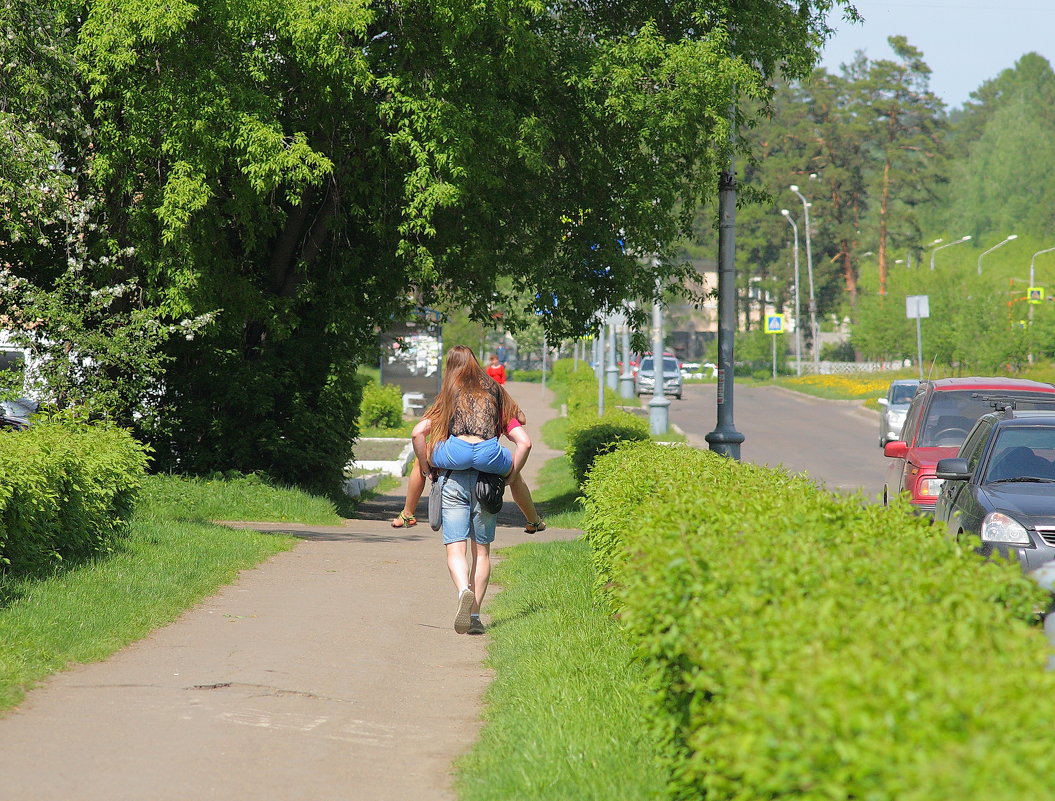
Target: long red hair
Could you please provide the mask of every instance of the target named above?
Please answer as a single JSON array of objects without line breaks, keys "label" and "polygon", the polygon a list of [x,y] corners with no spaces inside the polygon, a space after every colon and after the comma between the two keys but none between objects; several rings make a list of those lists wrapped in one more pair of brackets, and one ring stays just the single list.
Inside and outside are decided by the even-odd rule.
[{"label": "long red hair", "polygon": [[488,375],[479,363],[472,349],[463,345],[457,345],[450,349],[446,357],[441,389],[432,405],[423,413],[431,422],[427,452],[430,459],[435,444],[448,438],[451,418],[459,397],[462,393],[477,394],[488,394],[497,386],[499,390],[498,428],[496,435],[502,432],[512,417],[522,417],[523,413],[507,392]]}]

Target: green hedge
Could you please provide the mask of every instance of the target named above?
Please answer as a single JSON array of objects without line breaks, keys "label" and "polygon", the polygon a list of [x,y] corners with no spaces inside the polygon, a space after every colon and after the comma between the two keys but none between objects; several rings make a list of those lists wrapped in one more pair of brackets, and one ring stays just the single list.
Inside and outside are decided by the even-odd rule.
[{"label": "green hedge", "polygon": [[902,506],[884,508],[822,491],[801,477],[736,462],[705,451],[640,442],[599,457],[584,487],[587,532],[604,590],[646,660],[657,702],[653,712],[671,779],[672,799],[871,799],[875,801],[1017,801],[1055,798],[1055,788],[1043,768],[1055,746],[1055,674],[1044,670],[1050,647],[1034,623],[1050,598],[1013,564],[986,562]]},{"label": "green hedge", "polygon": [[609,388],[605,387],[605,414],[599,418],[597,414],[598,381],[595,374],[586,362],[580,361],[578,370],[574,370],[574,360],[563,359],[555,362],[553,387],[558,401],[567,405],[569,422],[567,453],[572,462],[578,482],[582,483],[596,456],[611,450],[617,443],[649,439],[648,421],[616,408],[620,405],[637,405],[637,400],[628,401]]},{"label": "green hedge", "polygon": [[360,409],[359,427],[394,428],[399,427],[403,421],[402,393],[399,387],[395,385],[381,385],[373,381],[369,381],[364,385]]},{"label": "green hedge", "polygon": [[117,538],[124,536],[145,471],[147,450],[125,431],[109,425],[80,423],[71,419],[38,417],[29,430],[0,432],[0,572],[24,575],[49,569],[61,561],[83,559],[109,550]]},{"label": "green hedge", "polygon": [[511,381],[520,382],[542,383],[542,370],[515,369],[507,371],[507,380]]},{"label": "green hedge", "polygon": [[577,480],[580,484],[584,481],[596,457],[612,450],[623,442],[649,440],[648,421],[625,412],[616,410],[606,412],[603,417],[581,418],[573,421],[569,429],[567,454],[572,462]]}]

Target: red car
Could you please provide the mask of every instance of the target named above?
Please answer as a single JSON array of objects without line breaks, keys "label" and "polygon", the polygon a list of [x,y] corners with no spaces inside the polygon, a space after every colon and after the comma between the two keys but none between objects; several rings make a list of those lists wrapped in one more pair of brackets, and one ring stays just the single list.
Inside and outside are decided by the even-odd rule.
[{"label": "red car", "polygon": [[1055,385],[1025,379],[971,377],[942,379],[921,382],[908,411],[900,439],[885,444],[884,455],[890,459],[883,495],[884,503],[888,503],[903,491],[907,493],[911,504],[921,513],[933,514],[942,483],[935,475],[937,460],[956,456],[960,446],[977,419],[994,409],[994,400],[998,398],[1015,398],[1017,407],[1024,410],[1042,408],[1051,409],[1055,403]]}]

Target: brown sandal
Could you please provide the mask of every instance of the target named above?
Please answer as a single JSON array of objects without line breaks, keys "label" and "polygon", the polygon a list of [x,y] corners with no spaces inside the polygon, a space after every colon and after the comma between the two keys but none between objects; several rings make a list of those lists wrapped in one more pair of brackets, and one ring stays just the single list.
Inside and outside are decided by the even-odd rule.
[{"label": "brown sandal", "polygon": [[544,520],[540,517],[537,521],[526,523],[525,532],[531,534],[541,532],[546,530],[547,526]]},{"label": "brown sandal", "polygon": [[415,526],[417,523],[416,517],[412,515],[407,515],[401,511],[397,519],[391,522],[391,527],[396,528],[409,528]]}]

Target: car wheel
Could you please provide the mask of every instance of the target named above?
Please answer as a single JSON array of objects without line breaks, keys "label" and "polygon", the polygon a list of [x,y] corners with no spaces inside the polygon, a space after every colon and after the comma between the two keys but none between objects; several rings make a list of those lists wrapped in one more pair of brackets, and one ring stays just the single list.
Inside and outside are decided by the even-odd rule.
[{"label": "car wheel", "polygon": [[675,395],[675,397],[677,400],[681,400],[682,399],[682,395],[683,394],[679,393]]}]

